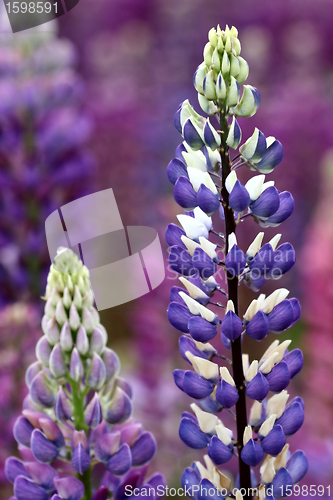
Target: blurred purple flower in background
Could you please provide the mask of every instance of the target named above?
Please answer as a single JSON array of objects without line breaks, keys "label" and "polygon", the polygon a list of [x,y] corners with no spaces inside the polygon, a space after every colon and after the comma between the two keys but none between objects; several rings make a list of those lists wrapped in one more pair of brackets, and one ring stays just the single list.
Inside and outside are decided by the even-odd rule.
[{"label": "blurred purple flower in background", "polygon": [[70,41],[58,38],[54,33],[40,31],[36,34],[20,35],[1,34],[0,65],[0,176],[1,193],[0,214],[0,303],[21,299],[36,299],[41,293],[49,262],[45,238],[44,222],[48,215],[63,204],[88,193],[95,165],[91,153],[87,151],[85,144],[91,133],[91,122],[83,108],[84,86],[82,79],[74,70],[76,62],[76,50]]}]

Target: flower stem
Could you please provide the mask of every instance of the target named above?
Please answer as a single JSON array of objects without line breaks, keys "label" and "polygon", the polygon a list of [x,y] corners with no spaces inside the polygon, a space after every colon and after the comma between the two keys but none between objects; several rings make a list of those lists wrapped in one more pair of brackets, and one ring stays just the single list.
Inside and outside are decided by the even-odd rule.
[{"label": "flower stem", "polygon": [[[243,496],[244,500],[250,500],[251,482],[251,474],[250,467],[242,461],[240,456],[243,445],[243,436],[247,421],[246,397],[245,388],[245,379],[243,371],[242,358],[241,336],[231,343],[231,348],[233,372],[233,376],[239,396],[239,400],[236,404],[236,417],[237,437],[239,456],[239,478],[240,488],[247,492]],[[234,213],[228,204],[229,194],[225,185],[225,181],[231,170],[231,165],[228,147],[226,143],[226,139],[228,132],[228,125],[226,116],[223,109],[220,114],[220,122],[222,143],[219,149],[222,163],[222,186],[221,193],[224,201],[223,205],[225,220],[225,255],[228,251],[228,238],[231,233],[235,233],[236,229],[236,223],[234,219]],[[228,287],[228,300],[232,300],[235,308],[235,312],[238,316],[238,277],[227,273]]]},{"label": "flower stem", "polygon": [[[84,418],[84,403],[85,393],[81,390],[79,381],[78,383],[71,381],[70,383],[72,390],[73,414],[75,429],[78,430],[82,430],[86,431],[87,429]],[[77,474],[78,479],[83,483],[85,493],[82,500],[91,500],[92,495],[91,474],[91,466],[82,474]]]}]

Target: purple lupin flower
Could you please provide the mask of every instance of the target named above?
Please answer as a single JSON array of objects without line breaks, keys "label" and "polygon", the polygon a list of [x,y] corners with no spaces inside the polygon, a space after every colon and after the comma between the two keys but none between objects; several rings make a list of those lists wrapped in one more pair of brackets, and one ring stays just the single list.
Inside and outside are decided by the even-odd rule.
[{"label": "purple lupin flower", "polygon": [[[1,167],[0,183],[1,189],[0,228],[0,281],[1,287],[0,304],[27,299],[38,300],[42,292],[41,285],[46,277],[49,265],[49,257],[45,240],[45,220],[51,212],[68,202],[89,192],[91,179],[95,169],[95,161],[85,145],[91,133],[91,121],[82,106],[84,95],[83,81],[74,70],[77,58],[74,47],[68,40],[60,39],[53,33],[40,33],[36,36],[28,34],[16,41],[8,34],[7,43],[2,45],[0,51],[0,119],[1,138],[0,143]],[[1,11],[1,17],[7,15]]]},{"label": "purple lupin flower", "polygon": [[[192,370],[175,370],[174,379],[177,387],[197,401],[191,405],[192,413],[183,413],[179,430],[180,439],[193,449],[207,449],[204,465],[197,461],[183,472],[182,483],[192,498],[206,498],[204,491],[217,498],[229,496],[231,481],[217,468],[236,456],[238,460],[237,488],[231,492],[238,500],[251,498],[257,494],[261,500],[286,496],[291,487],[302,479],[307,470],[307,459],[302,451],[290,455],[286,439],[300,428],[304,419],[304,403],[300,397],[289,402],[288,383],[303,367],[303,355],[299,349],[289,350],[291,340],[275,340],[261,357],[250,362],[249,356],[241,351],[244,334],[259,342],[270,333],[278,334],[290,328],[301,317],[298,299],[288,298],[289,290],[280,287],[268,296],[260,294],[248,307],[242,319],[238,314],[238,286],[243,282],[258,291],[267,280],[277,280],[295,264],[295,251],[289,243],[279,245],[281,233],[263,245],[264,232],[260,232],[245,252],[237,245],[236,230],[239,222],[251,216],[261,227],[277,226],[291,215],[294,205],[292,194],[278,191],[273,181],[266,181],[265,176],[274,170],[283,158],[283,145],[273,137],[267,137],[258,129],[242,144],[240,127],[237,118],[254,116],[260,103],[260,94],[253,86],[244,84],[249,72],[248,64],[240,55],[241,48],[236,27],[222,31],[219,26],[210,30],[204,52],[204,61],[194,74],[194,85],[198,93],[199,105],[211,118],[204,118],[186,101],[177,109],[174,124],[185,140],[177,150],[177,158],[168,166],[168,176],[175,187],[175,201],[188,212],[177,217],[183,229],[171,224],[167,230],[167,241],[172,243],[170,254],[170,268],[179,273],[184,288],[173,287],[167,316],[171,324],[183,333],[181,353],[192,366]],[[200,205],[198,194],[203,187],[219,197],[219,205]],[[223,345],[230,349],[231,359],[221,355],[207,342],[220,332]],[[236,433],[224,425],[221,419],[221,411],[234,409]],[[243,185],[237,178],[236,170],[243,166],[259,173]],[[213,230],[211,214],[218,210],[225,225],[224,235]],[[227,290],[221,288],[214,276],[217,271],[225,270]],[[209,308],[210,303],[226,310],[222,319]],[[228,299],[226,305],[210,300],[215,293]],[[260,465],[260,480],[255,479],[251,468]],[[210,124],[215,116],[217,120],[217,131]],[[250,399],[251,409],[248,419],[247,406]],[[224,259],[221,255],[218,246],[223,247]],[[182,189],[176,188],[182,178]],[[238,151],[234,156],[230,154],[232,149]]]},{"label": "purple lupin flower", "polygon": [[[5,467],[7,478],[13,483],[15,499],[20,500],[31,498],[59,500],[100,500],[109,498],[110,492],[108,480],[94,483],[92,478],[95,465],[109,474],[120,484],[124,484],[128,475],[136,473],[134,468],[147,466],[156,453],[156,443],[152,434],[144,430],[141,424],[132,418],[132,391],[128,383],[119,377],[120,363],[116,353],[106,346],[107,332],[100,322],[89,281],[89,271],[71,250],[60,248],[55,263],[51,266],[45,296],[45,313],[42,320],[43,337],[38,341],[36,349],[37,360],[28,368],[26,377],[29,393],[24,401],[22,414],[14,424],[14,437],[18,443],[23,460],[13,457],[7,459]],[[143,473],[140,485],[145,491],[152,479],[144,480]],[[163,477],[158,475],[158,483],[164,485]]]}]

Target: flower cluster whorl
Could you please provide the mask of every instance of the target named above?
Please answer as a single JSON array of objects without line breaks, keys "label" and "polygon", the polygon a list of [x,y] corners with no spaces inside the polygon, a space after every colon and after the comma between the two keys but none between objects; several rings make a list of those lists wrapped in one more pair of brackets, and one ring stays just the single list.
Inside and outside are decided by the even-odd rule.
[{"label": "flower cluster whorl", "polygon": [[[239,355],[244,377],[238,387],[227,366],[220,366],[214,359],[232,362],[219,354],[209,342],[219,333],[224,346],[229,349],[245,335],[257,341],[263,340],[270,332],[278,334],[295,325],[301,314],[299,301],[295,298],[288,299],[289,291],[283,288],[277,289],[270,295],[260,294],[248,307],[242,320],[235,311],[235,304],[217,282],[217,273],[226,272],[227,280],[236,280],[236,284],[243,282],[256,292],[268,281],[279,279],[295,265],[295,251],[290,243],[279,244],[281,233],[263,245],[264,232],[260,232],[244,253],[238,245],[235,232],[225,231],[225,237],[214,230],[211,215],[218,210],[224,223],[226,213],[230,214],[235,227],[246,217],[251,216],[262,227],[277,226],[291,215],[294,205],[292,194],[276,190],[273,181],[265,182],[265,175],[273,171],[283,158],[283,145],[273,137],[266,138],[256,127],[252,136],[241,145],[241,130],[236,118],[254,116],[260,102],[259,92],[249,85],[244,85],[242,98],[239,85],[248,77],[248,65],[241,56],[237,30],[233,27],[224,31],[219,28],[209,31],[209,40],[204,50],[204,61],[194,74],[194,85],[198,93],[199,106],[208,114],[217,116],[218,130],[214,129],[209,118],[201,117],[186,100],[176,112],[174,124],[185,140],[176,150],[176,158],[167,166],[167,175],[174,187],[174,199],[186,212],[177,216],[180,226],[171,223],[166,230],[166,240],[169,247],[169,266],[178,275],[181,286],[172,287],[167,315],[172,326],[180,332],[179,347],[182,357],[191,365],[191,369],[174,371],[175,384],[197,402],[190,405],[193,413],[183,413],[179,429],[180,438],[191,448],[207,450],[204,467],[199,461],[183,472],[183,485],[203,485],[227,496],[230,491],[230,481],[217,468],[239,453],[246,466],[255,467],[261,463],[260,481],[254,480],[260,500],[265,498],[265,489],[271,486],[273,498],[286,496],[286,489],[300,480],[307,471],[307,459],[302,451],[290,455],[286,439],[300,428],[304,419],[304,403],[298,396],[288,403],[289,394],[286,389],[291,379],[297,375],[303,366],[303,356],[300,349],[288,350],[291,341],[274,341],[264,354],[251,362],[247,354]],[[242,390],[252,402],[249,423],[245,428],[241,444],[216,414],[237,405]],[[244,185],[237,179],[236,169],[244,165],[258,173]],[[226,310],[222,319],[209,308],[210,303]],[[228,299],[225,306],[212,298],[215,294]],[[230,161],[229,150],[239,148],[238,154]]]},{"label": "flower cluster whorl", "polygon": [[[23,460],[12,457],[6,461],[6,475],[14,485],[14,493],[17,500],[32,498],[59,500],[101,500],[109,498],[109,474],[120,484],[127,475],[135,473],[135,468],[141,468],[151,461],[156,451],[155,438],[132,418],[132,394],[130,385],[119,376],[120,368],[119,358],[113,350],[107,347],[107,332],[100,322],[89,280],[89,271],[70,249],[60,248],[49,274],[45,297],[45,314],[42,320],[43,335],[36,345],[36,360],[27,370],[26,377],[29,393],[24,402],[24,410],[14,425],[14,436],[18,443]],[[105,466],[105,477],[93,496],[89,496],[85,476],[98,463]],[[156,474],[154,479],[164,485],[163,476]]]}]

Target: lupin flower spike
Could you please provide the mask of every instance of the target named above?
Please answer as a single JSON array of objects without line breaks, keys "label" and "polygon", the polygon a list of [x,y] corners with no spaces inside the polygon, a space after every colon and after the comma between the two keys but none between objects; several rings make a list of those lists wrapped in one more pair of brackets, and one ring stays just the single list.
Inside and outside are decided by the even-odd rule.
[{"label": "lupin flower spike", "polygon": [[[298,396],[289,402],[288,383],[303,367],[303,355],[299,349],[289,350],[290,341],[274,341],[261,358],[250,361],[248,355],[242,353],[242,340],[245,334],[258,343],[270,333],[278,334],[295,324],[300,316],[300,306],[297,298],[288,298],[289,290],[280,288],[267,297],[262,293],[249,305],[243,318],[238,315],[238,286],[243,282],[257,292],[268,279],[277,280],[295,264],[295,251],[289,243],[279,244],[282,234],[278,234],[269,241],[264,241],[264,232],[260,232],[245,252],[237,245],[236,232],[239,222],[250,215],[261,227],[277,226],[291,215],[294,204],[292,195],[285,191],[281,192],[266,177],[283,159],[283,147],[274,137],[266,137],[258,128],[243,142],[238,117],[252,117],[260,105],[260,94],[252,85],[243,85],[249,74],[248,64],[240,55],[241,47],[236,28],[227,26],[224,32],[219,26],[209,31],[209,40],[204,49],[204,59],[193,76],[200,107],[210,118],[201,117],[187,100],[179,108],[175,116],[175,126],[184,139],[167,169],[167,176],[174,186],[174,198],[186,213],[177,216],[181,227],[171,223],[166,230],[166,240],[170,248],[169,266],[179,274],[182,287],[176,286],[171,289],[168,316],[171,325],[182,333],[179,344],[182,357],[192,365],[192,369],[174,371],[175,384],[186,394],[198,401],[190,406],[193,412],[182,415],[179,431],[180,438],[189,446],[196,449],[207,449],[206,468],[198,461],[183,472],[182,485],[189,487],[191,498],[206,498],[200,487],[210,487],[209,495],[227,497],[230,492],[230,481],[217,469],[235,456],[238,460],[238,471],[236,499],[249,500],[254,495],[252,487],[257,487],[257,499],[285,497],[287,488],[300,481],[307,471],[307,459],[302,451],[290,455],[286,439],[300,428],[304,419],[304,403]],[[216,336],[220,328],[222,344],[231,351],[230,360],[219,354],[208,342]],[[237,178],[236,170],[243,165],[257,172],[244,186]],[[235,415],[236,433],[224,426],[220,415],[224,409]],[[218,210],[225,226],[224,235],[213,230],[211,215]],[[225,292],[213,278],[219,267],[225,270],[228,286]],[[224,263],[220,260],[214,243],[209,240],[210,235],[224,247]],[[211,303],[226,309],[220,318],[209,309]],[[227,299],[225,305],[210,299],[216,291]],[[260,465],[260,480],[255,478],[252,468]],[[220,367],[215,360],[228,365]],[[216,117],[217,130],[212,126]],[[249,421],[247,407],[250,402]],[[273,495],[264,492],[269,488]]]},{"label": "lupin flower spike", "polygon": [[[144,481],[145,469],[156,453],[156,443],[152,434],[145,431],[140,423],[132,419],[132,395],[130,385],[119,377],[120,363],[117,354],[107,346],[107,332],[100,322],[98,313],[94,306],[88,270],[70,249],[60,248],[47,280],[45,314],[42,320],[43,336],[38,342],[36,348],[37,361],[28,368],[26,377],[29,393],[24,402],[24,409],[14,426],[14,436],[19,445],[23,460],[13,457],[6,460],[6,474],[9,481],[13,483],[15,500],[25,500],[32,498],[44,500],[105,500],[119,496],[127,484],[131,484],[137,472],[135,468],[141,467],[141,482],[144,489],[151,483],[164,486],[164,478],[159,473]],[[93,470],[96,464],[104,470],[104,476],[97,485],[93,483]]]}]

